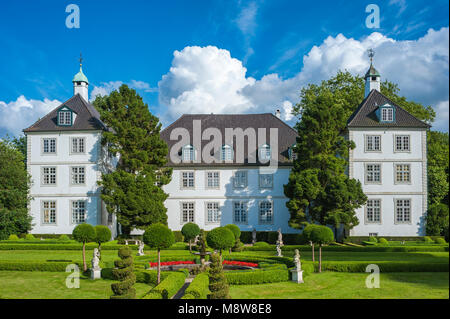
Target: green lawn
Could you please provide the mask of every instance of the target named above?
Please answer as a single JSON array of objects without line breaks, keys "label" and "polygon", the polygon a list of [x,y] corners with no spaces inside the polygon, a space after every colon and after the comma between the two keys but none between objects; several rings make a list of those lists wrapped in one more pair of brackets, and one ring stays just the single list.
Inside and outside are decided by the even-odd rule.
[{"label": "green lawn", "polygon": [[369,289],[365,287],[365,281],[368,275],[363,273],[347,273],[325,272],[320,274],[316,273],[306,276],[304,284],[298,284],[291,282],[285,282],[260,285],[252,285],[230,286],[230,294],[233,299],[348,299],[423,299],[427,298],[434,299],[449,299],[449,273],[392,273],[380,275],[380,288],[375,288]]},{"label": "green lawn", "polygon": [[[27,299],[108,299],[113,294],[110,285],[116,281],[102,279],[100,280],[91,280],[85,277],[80,277],[80,288],[67,288],[65,282],[69,273],[53,272],[35,272],[13,271],[0,271],[0,298]],[[141,297],[153,287],[143,283],[137,283],[133,286],[136,288],[136,296]]]}]

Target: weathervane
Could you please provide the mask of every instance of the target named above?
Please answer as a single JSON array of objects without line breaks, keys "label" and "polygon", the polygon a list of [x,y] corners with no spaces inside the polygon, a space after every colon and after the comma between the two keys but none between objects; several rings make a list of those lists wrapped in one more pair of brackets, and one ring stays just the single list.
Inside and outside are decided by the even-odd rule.
[{"label": "weathervane", "polygon": [[80,67],[81,69],[83,58],[82,57],[82,53],[80,51],[80,58],[79,59],[80,63]]},{"label": "weathervane", "polygon": [[375,54],[375,51],[371,48],[367,50],[368,55],[370,59],[371,65],[372,63],[372,61]]}]

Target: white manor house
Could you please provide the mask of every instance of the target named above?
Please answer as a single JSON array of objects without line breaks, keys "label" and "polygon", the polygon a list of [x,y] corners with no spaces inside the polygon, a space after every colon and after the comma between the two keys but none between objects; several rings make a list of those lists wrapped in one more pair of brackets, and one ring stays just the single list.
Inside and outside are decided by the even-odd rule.
[{"label": "white manor house", "polygon": [[[170,195],[166,201],[169,228],[179,231],[186,222],[194,222],[206,230],[231,223],[238,225],[242,230],[273,231],[280,229],[284,233],[299,232],[288,226],[289,212],[285,205],[288,200],[283,191],[283,185],[287,183],[294,155],[291,151],[297,140],[297,132],[281,120],[278,111],[274,114],[185,114],[161,132],[161,136],[176,153],[169,157],[168,165],[173,167],[172,181],[163,188]],[[365,98],[348,121],[347,138],[356,142],[356,148],[350,152],[348,173],[350,177],[360,180],[364,191],[368,198],[366,205],[358,210],[359,225],[350,231],[350,236],[421,236],[425,234],[425,216],[427,208],[427,161],[426,136],[429,125],[417,119],[380,93],[380,76],[372,65],[366,74]],[[74,96],[24,130],[27,140],[27,169],[32,178],[30,212],[33,218],[32,234],[70,234],[78,223],[103,224],[108,226],[116,237],[119,228],[114,215],[107,212],[100,196],[101,190],[97,183],[102,173],[114,168],[114,161],[109,159],[101,144],[101,132],[108,129],[101,120],[98,112],[88,101],[88,79],[83,73],[80,63],[80,70],[73,79]],[[214,127],[222,140],[219,162],[207,163],[201,155],[213,133],[207,131]],[[201,143],[191,142],[182,143],[172,136],[175,128],[186,132],[192,137],[196,133],[197,124],[209,138],[200,138]],[[227,130],[241,131],[247,137],[243,147],[245,156],[238,161],[238,157],[242,150],[236,150],[237,137],[227,138]],[[267,160],[276,157],[277,169],[268,170]],[[247,142],[253,133],[257,136],[257,146]]]}]

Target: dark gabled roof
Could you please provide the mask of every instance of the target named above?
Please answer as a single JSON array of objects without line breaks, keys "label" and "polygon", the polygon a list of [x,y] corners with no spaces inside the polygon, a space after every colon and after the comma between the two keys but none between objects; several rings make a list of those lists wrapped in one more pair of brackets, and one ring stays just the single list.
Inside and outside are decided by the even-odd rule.
[{"label": "dark gabled roof", "polygon": [[[100,119],[100,114],[93,106],[78,94],[63,103],[29,127],[23,130],[26,133],[30,132],[51,131],[62,131],[85,130],[105,130],[106,126]],[[77,114],[73,125],[69,126],[57,126],[57,112],[62,106],[66,106]]]},{"label": "dark gabled roof", "polygon": [[[347,127],[399,127],[422,128],[429,128],[430,125],[418,119],[396,104],[389,99],[377,90],[373,89],[369,94],[362,102],[356,110],[350,117],[347,122]],[[375,113],[375,112],[381,105],[389,104],[395,108],[395,121],[390,123],[380,123]]]},{"label": "dark gabled roof", "polygon": [[[221,132],[222,138],[222,145],[225,145],[225,128],[241,128],[244,130],[248,128],[254,128],[258,137],[258,128],[266,128],[266,143],[269,144],[270,140],[270,128],[274,128],[278,129],[278,157],[279,165],[293,165],[289,158],[289,148],[296,143],[297,133],[293,128],[271,113],[265,113],[261,114],[184,114],[161,132],[161,138],[167,142],[169,148],[168,165],[173,166],[196,166],[200,165],[215,166],[240,166],[244,165],[249,166],[261,166],[257,159],[255,163],[248,163],[247,153],[248,143],[245,137],[244,150],[244,164],[240,163],[214,163],[210,164],[204,163],[184,163],[176,164],[170,161],[170,148],[179,141],[179,137],[175,140],[170,140],[170,134],[173,128],[185,128],[189,132],[192,145],[193,129],[193,120],[200,120],[202,133],[207,128],[217,128]],[[212,140],[212,136],[210,140],[202,140],[201,149]],[[234,139],[233,144],[235,149],[236,140]]]}]

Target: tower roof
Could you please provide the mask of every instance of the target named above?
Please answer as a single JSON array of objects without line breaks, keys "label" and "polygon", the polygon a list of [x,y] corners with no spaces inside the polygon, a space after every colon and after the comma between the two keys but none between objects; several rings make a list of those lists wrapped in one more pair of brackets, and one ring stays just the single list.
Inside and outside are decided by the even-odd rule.
[{"label": "tower roof", "polygon": [[380,76],[379,72],[374,68],[372,63],[371,63],[369,68],[365,75],[365,78],[372,76]]},{"label": "tower roof", "polygon": [[87,78],[84,74],[82,70],[81,63],[80,66],[80,70],[74,77],[72,81],[73,82],[84,82],[89,83]]}]

